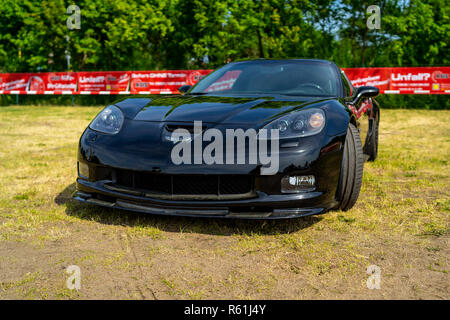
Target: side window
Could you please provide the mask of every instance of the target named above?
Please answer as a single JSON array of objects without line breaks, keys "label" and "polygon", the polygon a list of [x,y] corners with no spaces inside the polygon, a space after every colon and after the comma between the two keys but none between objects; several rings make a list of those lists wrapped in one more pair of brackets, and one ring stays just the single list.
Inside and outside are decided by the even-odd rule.
[{"label": "side window", "polygon": [[341,70],[341,74],[344,90],[345,96],[348,97],[353,95],[354,89],[351,83],[344,72],[344,71]]}]

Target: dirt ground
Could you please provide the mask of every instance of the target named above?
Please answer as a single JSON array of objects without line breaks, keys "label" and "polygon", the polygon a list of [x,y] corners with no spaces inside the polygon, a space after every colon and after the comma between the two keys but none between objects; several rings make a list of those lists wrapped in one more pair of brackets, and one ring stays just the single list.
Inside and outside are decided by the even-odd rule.
[{"label": "dirt ground", "polygon": [[[450,160],[450,111],[382,110],[379,158],[375,163],[366,163],[362,192],[356,206],[348,212],[332,212],[318,216],[282,221],[257,221],[202,219],[155,216],[94,207],[72,201],[71,195],[75,189],[77,141],[84,128],[101,108],[93,107],[1,107],[0,109],[0,250],[0,299],[450,299],[449,265]],[[81,290],[68,290],[66,268],[71,265],[79,266],[81,273]],[[379,289],[368,289],[368,266],[379,267]]]}]

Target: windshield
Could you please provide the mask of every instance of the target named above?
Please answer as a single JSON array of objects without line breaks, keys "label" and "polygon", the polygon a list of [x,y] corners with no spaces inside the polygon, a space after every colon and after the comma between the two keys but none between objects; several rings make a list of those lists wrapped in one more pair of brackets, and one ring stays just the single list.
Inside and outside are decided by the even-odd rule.
[{"label": "windshield", "polygon": [[338,77],[335,70],[331,64],[318,61],[289,60],[281,61],[262,60],[260,61],[252,61],[231,63],[215,71],[199,82],[190,92],[190,94],[224,93],[239,94],[275,94],[292,95],[315,96],[338,96]]}]

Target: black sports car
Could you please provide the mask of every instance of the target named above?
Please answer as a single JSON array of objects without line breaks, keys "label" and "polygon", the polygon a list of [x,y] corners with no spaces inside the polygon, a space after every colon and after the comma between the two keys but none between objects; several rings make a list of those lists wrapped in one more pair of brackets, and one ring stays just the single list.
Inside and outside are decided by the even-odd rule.
[{"label": "black sports car", "polygon": [[297,59],[293,60],[256,60],[230,63],[216,70],[192,87],[184,86],[179,89],[181,95],[136,96],[123,99],[105,108],[87,127],[79,140],[77,190],[74,196],[76,200],[103,206],[156,214],[212,217],[265,218],[270,219],[296,217],[323,213],[331,209],[348,210],[356,203],[361,187],[364,160],[373,160],[377,157],[379,106],[373,98],[380,92],[376,87],[353,87],[343,71],[330,61]]}]

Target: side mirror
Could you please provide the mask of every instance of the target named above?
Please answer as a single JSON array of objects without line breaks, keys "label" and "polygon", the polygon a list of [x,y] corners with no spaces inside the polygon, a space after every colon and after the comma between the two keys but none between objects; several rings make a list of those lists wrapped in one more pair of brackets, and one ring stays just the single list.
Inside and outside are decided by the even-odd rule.
[{"label": "side mirror", "polygon": [[356,95],[354,99],[353,100],[353,104],[357,104],[362,98],[366,98],[373,97],[377,96],[379,94],[379,90],[377,87],[367,86],[356,87]]},{"label": "side mirror", "polygon": [[184,85],[182,86],[177,90],[182,94],[184,94],[193,86],[189,85]]}]

